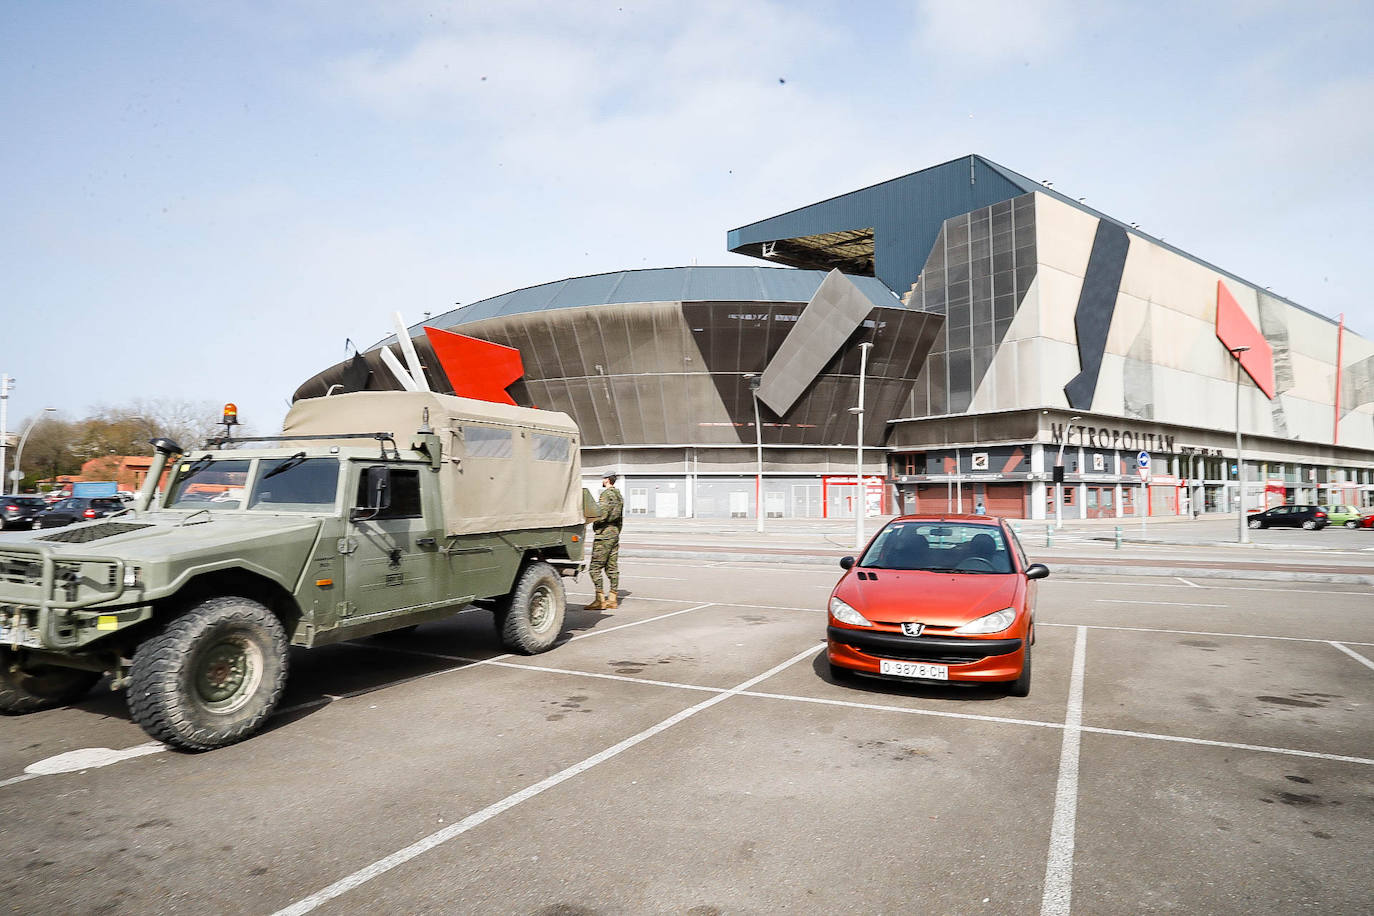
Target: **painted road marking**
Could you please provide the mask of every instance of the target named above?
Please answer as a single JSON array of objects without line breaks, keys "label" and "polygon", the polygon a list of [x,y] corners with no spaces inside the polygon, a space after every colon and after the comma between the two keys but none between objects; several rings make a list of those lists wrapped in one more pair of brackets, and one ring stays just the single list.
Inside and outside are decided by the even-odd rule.
[{"label": "painted road marking", "polygon": [[1110,603],[1157,606],[1172,606],[1208,608],[1224,608],[1231,606],[1224,604],[1210,604],[1181,602],[1151,601],[1120,599],[1094,599],[1096,603]]},{"label": "painted road marking", "polygon": [[1176,576],[1175,578],[1179,581],[1191,587],[1196,588],[1203,588],[1203,586],[1199,585],[1181,577]]},{"label": "painted road marking", "polygon": [[806,650],[729,690],[711,697],[549,777],[505,798],[370,865],[277,912],[276,916],[301,916],[367,882],[481,825],[504,812],[602,763],[682,722],[767,679],[796,663],[814,655],[821,647],[808,647]]},{"label": "painted road marking", "polygon": [[[1179,635],[1211,636],[1244,639],[1252,639],[1325,643],[1330,643],[1330,640],[1315,638],[1261,635],[1204,631],[1193,631],[1172,629],[1099,625],[1084,625],[1090,629],[1169,634]],[[1049,623],[1037,621],[1036,626],[1062,628],[1075,627],[1080,625],[1064,623]],[[1347,640],[1343,642],[1347,645],[1369,646],[1374,644]]]},{"label": "painted road marking", "polygon": [[1076,820],[1085,663],[1086,627],[1077,627],[1062,743],[1051,835],[1042,900],[1041,916],[1066,916],[1070,913]]},{"label": "painted road marking", "polygon": [[[1331,641],[1330,644],[1364,664],[1367,667],[1374,669],[1374,661],[1350,649],[1345,645],[1339,642]],[[1355,645],[1363,645],[1360,642]]]}]

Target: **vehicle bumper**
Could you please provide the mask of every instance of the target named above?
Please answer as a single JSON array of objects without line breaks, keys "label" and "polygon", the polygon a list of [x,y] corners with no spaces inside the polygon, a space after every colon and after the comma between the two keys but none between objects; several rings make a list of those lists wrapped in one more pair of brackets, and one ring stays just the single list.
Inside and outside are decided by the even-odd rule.
[{"label": "vehicle bumper", "polygon": [[1020,638],[978,638],[935,636],[907,637],[897,633],[861,630],[830,626],[827,630],[827,650],[830,663],[859,673],[880,676],[880,662],[885,659],[947,665],[949,681],[986,682],[1013,680],[1021,675],[1024,656],[1024,640]]}]

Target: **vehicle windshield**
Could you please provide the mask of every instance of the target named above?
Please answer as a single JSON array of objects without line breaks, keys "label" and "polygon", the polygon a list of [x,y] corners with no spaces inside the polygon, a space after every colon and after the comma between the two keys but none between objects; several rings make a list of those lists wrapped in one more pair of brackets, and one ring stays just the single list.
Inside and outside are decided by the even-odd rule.
[{"label": "vehicle windshield", "polygon": [[208,508],[221,509],[236,509],[240,507],[251,462],[246,459],[214,459],[207,456],[193,462],[183,461],[179,463],[165,504],[167,508],[198,509]]},{"label": "vehicle windshield", "polygon": [[188,509],[231,510],[243,509],[265,512],[317,512],[335,507],[339,475],[339,461],[331,458],[306,459],[302,453],[285,458],[239,459],[220,459],[209,456],[179,463],[165,504],[167,508]]},{"label": "vehicle windshield", "polygon": [[263,460],[259,462],[248,506],[249,509],[267,511],[303,511],[312,512],[331,507],[335,504],[340,462],[333,459],[306,459],[302,454],[283,460]]},{"label": "vehicle windshield", "polygon": [[1008,574],[1014,571],[1009,549],[1000,527],[995,525],[936,522],[909,522],[895,521],[881,531],[860,560],[859,565],[868,568],[978,574]]}]

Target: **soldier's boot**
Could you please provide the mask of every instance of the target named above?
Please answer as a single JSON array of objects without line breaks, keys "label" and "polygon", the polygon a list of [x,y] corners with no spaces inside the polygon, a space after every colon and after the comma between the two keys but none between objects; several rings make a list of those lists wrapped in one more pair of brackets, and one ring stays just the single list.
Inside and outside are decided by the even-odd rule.
[{"label": "soldier's boot", "polygon": [[605,609],[614,609],[618,608],[618,596],[616,590],[609,590],[606,594],[602,608]]},{"label": "soldier's boot", "polygon": [[597,590],[594,600],[584,606],[584,610],[599,610],[607,607],[606,600],[602,592]]}]

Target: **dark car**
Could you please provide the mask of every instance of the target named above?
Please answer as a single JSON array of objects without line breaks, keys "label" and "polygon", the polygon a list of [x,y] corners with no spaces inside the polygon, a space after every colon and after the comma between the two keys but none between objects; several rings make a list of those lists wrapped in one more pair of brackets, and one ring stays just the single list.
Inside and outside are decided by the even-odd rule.
[{"label": "dark car", "polygon": [[40,496],[5,495],[0,497],[0,527],[5,529],[16,528],[31,528],[40,514],[46,509],[48,503]]},{"label": "dark car", "polygon": [[43,528],[61,527],[77,522],[101,518],[123,511],[127,508],[124,502],[116,497],[69,497],[54,504],[39,516],[38,527]]},{"label": "dark car", "polygon": [[1248,527],[1255,529],[1274,527],[1299,527],[1309,530],[1322,529],[1330,523],[1329,517],[1322,507],[1315,505],[1284,505],[1250,515],[1247,521]]}]

